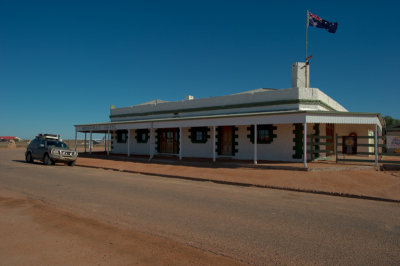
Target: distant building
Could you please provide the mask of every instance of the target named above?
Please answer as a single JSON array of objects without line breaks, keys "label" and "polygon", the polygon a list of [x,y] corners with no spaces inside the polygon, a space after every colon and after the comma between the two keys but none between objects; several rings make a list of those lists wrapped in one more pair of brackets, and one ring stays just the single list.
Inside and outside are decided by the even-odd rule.
[{"label": "distant building", "polygon": [[386,137],[387,151],[390,153],[400,153],[400,125],[393,125],[393,126],[386,128]]},{"label": "distant building", "polygon": [[[104,133],[111,142],[107,149],[107,153],[147,155],[151,158],[155,155],[174,155],[180,158],[186,157],[209,158],[214,161],[220,158],[228,158],[246,160],[258,160],[303,162],[312,159],[309,149],[309,135],[328,137],[326,146],[318,148],[326,151],[324,155],[333,154],[335,147],[335,133],[343,136],[354,135],[367,136],[381,131],[383,120],[378,113],[358,113],[350,112],[319,89],[306,87],[306,76],[310,71],[304,63],[294,63],[292,67],[292,87],[287,89],[271,89],[263,88],[230,95],[198,99],[188,95],[183,101],[168,102],[157,100],[129,107],[110,109],[110,122],[94,124],[75,125],[76,133]],[[368,144],[368,139],[363,139],[358,142]],[[367,146],[364,152],[368,152]]]},{"label": "distant building", "polygon": [[17,137],[13,136],[0,136],[0,141],[8,141],[12,140],[16,141],[20,141],[21,139]]}]

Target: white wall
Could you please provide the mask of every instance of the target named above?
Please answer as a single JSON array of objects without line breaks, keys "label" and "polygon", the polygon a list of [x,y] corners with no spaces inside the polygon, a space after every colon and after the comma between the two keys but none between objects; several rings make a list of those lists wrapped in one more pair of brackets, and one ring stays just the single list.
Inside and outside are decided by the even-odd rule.
[{"label": "white wall", "polygon": [[112,141],[113,141],[111,152],[111,153],[118,154],[127,154],[128,150],[128,140],[129,142],[130,155],[149,155],[150,139],[150,132],[149,135],[149,139],[147,143],[138,143],[136,139],[136,131],[134,130],[130,130],[130,135],[127,141],[127,143],[117,143],[117,136],[115,131],[111,134],[113,137]]},{"label": "white wall", "polygon": [[209,138],[208,138],[206,143],[191,143],[189,128],[185,127],[186,128],[182,128],[182,141],[181,145],[182,149],[182,156],[185,157],[206,158],[212,158],[213,156],[213,143],[212,145],[213,137],[213,130],[211,126],[209,133],[207,134],[211,137]]},{"label": "white wall", "polygon": [[[294,128],[293,124],[274,124],[277,129],[273,132],[278,136],[269,144],[257,144],[257,160],[280,161],[302,161],[302,159],[292,159],[295,152],[293,149],[294,143],[293,139],[295,136],[293,133]],[[213,132],[211,127],[208,133],[209,137],[206,143],[192,143],[190,139],[189,126],[182,128],[182,142],[181,144],[183,157],[205,158],[213,158]],[[247,129],[250,125],[244,126],[237,126],[238,130],[234,133],[239,136],[236,140],[239,144],[235,147],[239,151],[231,158],[245,160],[254,160],[254,145],[247,136],[251,132]],[[348,136],[351,132],[355,132],[359,136],[368,136],[368,131],[374,130],[374,125],[367,125],[335,124],[335,134],[342,136]],[[135,130],[130,130],[130,154],[143,155],[149,155],[150,138],[147,143],[137,143],[135,136]],[[127,154],[127,143],[116,143],[116,133],[112,132],[113,140],[111,153],[122,154]],[[308,122],[307,127],[307,135],[315,133],[313,128],[314,124]],[[320,124],[320,136],[326,136],[326,124]],[[366,152],[372,150],[367,147],[358,147],[358,152]],[[369,139],[358,139],[358,144],[369,144]],[[319,149],[326,149],[322,144]],[[227,156],[219,156],[216,154],[217,158]],[[320,140],[325,143],[325,138]],[[310,158],[310,154],[308,151],[308,158]],[[342,149],[340,145],[339,151]]]},{"label": "white wall", "polygon": [[111,148],[110,152],[116,154],[127,154],[127,151],[128,147],[127,143],[117,143],[117,136],[116,131],[114,131],[111,133],[112,139],[111,139],[112,141]]},{"label": "white wall", "polygon": [[149,134],[149,138],[147,142],[148,143],[138,143],[136,137],[136,130],[131,130],[131,135],[130,150],[131,154],[136,155],[149,155],[150,139],[150,131]]},{"label": "white wall", "polygon": [[[298,161],[291,157],[294,153],[293,148],[294,143],[293,140],[294,136],[293,132],[294,126],[291,124],[274,124],[278,128],[273,132],[278,136],[269,144],[257,144],[257,160],[282,161]],[[239,136],[238,141],[238,152],[234,158],[238,159],[249,160],[254,160],[254,146],[247,137],[251,132],[246,128],[249,126],[239,126],[237,131]]]}]

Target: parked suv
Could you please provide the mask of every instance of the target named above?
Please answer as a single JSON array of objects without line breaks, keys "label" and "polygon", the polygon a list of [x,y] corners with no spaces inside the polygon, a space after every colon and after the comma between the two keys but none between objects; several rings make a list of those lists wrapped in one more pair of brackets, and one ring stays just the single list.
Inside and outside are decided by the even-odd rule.
[{"label": "parked suv", "polygon": [[70,166],[74,166],[78,155],[76,151],[71,150],[65,143],[60,140],[58,135],[48,134],[39,134],[36,138],[32,140],[28,146],[25,154],[25,158],[27,162],[31,163],[35,160],[40,160],[46,165],[52,165],[58,162],[62,162],[66,163]]}]

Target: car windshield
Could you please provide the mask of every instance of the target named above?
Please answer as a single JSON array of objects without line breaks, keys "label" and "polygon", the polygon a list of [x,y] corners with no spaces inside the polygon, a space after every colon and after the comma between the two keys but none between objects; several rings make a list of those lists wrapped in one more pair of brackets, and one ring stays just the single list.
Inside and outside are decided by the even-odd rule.
[{"label": "car windshield", "polygon": [[69,149],[69,147],[64,143],[60,141],[56,140],[48,140],[47,142],[47,146],[53,146],[63,148]]}]

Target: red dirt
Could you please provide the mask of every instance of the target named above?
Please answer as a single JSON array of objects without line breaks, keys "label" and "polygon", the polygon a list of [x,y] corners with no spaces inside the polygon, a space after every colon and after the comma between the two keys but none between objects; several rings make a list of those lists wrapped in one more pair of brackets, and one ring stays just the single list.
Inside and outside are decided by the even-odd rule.
[{"label": "red dirt", "polygon": [[[343,166],[334,164],[325,164],[326,170],[306,172],[301,171],[262,169],[238,166],[233,164],[229,166],[218,164],[214,165],[210,164],[210,167],[204,167],[204,163],[197,166],[191,166],[175,164],[172,160],[170,164],[137,162],[133,161],[123,161],[103,159],[85,158],[80,157],[76,165],[128,171],[147,174],[165,175],[223,181],[273,187],[306,190],[321,191],[331,193],[351,194],[353,195],[375,197],[389,199],[400,200],[400,172],[377,171],[372,169],[366,170],[348,170],[338,171],[335,168]],[[311,167],[322,167],[318,164]]]},{"label": "red dirt", "polygon": [[23,196],[3,190],[0,194],[0,265],[238,265],[239,263],[231,259],[200,250],[162,238],[135,232],[119,228],[90,219],[79,217],[67,212],[61,211],[36,200],[31,200]]}]

